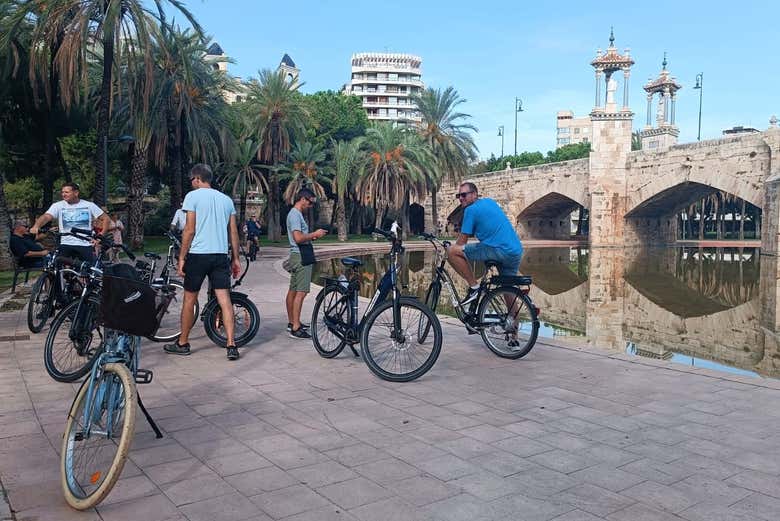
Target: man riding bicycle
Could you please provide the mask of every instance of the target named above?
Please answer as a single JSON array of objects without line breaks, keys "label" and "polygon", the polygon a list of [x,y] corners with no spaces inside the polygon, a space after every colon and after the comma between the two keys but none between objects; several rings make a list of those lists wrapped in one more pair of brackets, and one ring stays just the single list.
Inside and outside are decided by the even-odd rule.
[{"label": "man riding bicycle", "polygon": [[[460,233],[455,243],[449,248],[448,259],[453,269],[465,279],[469,285],[469,292],[460,305],[464,306],[474,301],[479,293],[479,284],[469,263],[475,261],[486,261],[491,260],[499,263],[499,272],[503,275],[514,275],[518,273],[523,250],[521,242],[508,218],[498,204],[490,198],[480,198],[475,183],[465,182],[460,185],[456,196],[464,210]],[[469,238],[474,236],[481,242],[467,244]]]}]

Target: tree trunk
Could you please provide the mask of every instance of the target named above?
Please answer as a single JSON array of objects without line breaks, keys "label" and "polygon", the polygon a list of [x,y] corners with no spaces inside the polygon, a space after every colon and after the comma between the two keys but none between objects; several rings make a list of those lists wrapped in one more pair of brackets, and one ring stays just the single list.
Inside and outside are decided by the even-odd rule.
[{"label": "tree trunk", "polygon": [[439,235],[439,225],[438,206],[437,197],[438,189],[434,187],[431,191],[431,208],[432,216],[431,220],[433,228],[433,230],[427,230],[427,232],[435,235]]},{"label": "tree trunk", "polygon": [[[0,171],[0,244],[8,245],[10,240],[11,226],[10,218],[4,191],[4,175]],[[5,270],[13,269],[13,263],[9,247],[0,248],[0,269]]]},{"label": "tree trunk", "polygon": [[338,240],[342,242],[346,241],[348,237],[347,232],[347,224],[345,206],[345,199],[343,196],[339,196],[337,201],[335,210],[336,224],[338,235]]},{"label": "tree trunk", "polygon": [[[55,140],[55,146],[57,154],[60,167],[63,173],[63,176],[66,182],[72,182],[72,177],[64,158],[59,140]],[[52,190],[53,193],[53,187]]]},{"label": "tree trunk", "polygon": [[402,240],[406,241],[411,232],[410,221],[410,213],[409,194],[407,193],[404,199],[403,204],[401,210],[401,220]]},{"label": "tree trunk", "polygon": [[133,149],[130,184],[127,199],[128,223],[127,241],[132,249],[139,249],[143,247],[144,233],[144,219],[143,202],[146,183],[148,156],[148,149],[144,149],[138,146],[134,146]]},{"label": "tree trunk", "polygon": [[579,237],[582,235],[582,228],[583,214],[584,208],[582,205],[578,205],[578,219],[577,223],[576,234],[575,235]]},{"label": "tree trunk", "polygon": [[112,84],[112,74],[114,51],[113,34],[104,34],[103,41],[103,68],[97,122],[97,143],[95,155],[95,178],[93,198],[93,202],[101,207],[106,206],[106,200],[107,166],[104,162],[104,152],[109,133],[110,117],[110,107]]},{"label": "tree trunk", "polygon": [[273,173],[270,177],[270,190],[267,199],[267,213],[266,217],[268,229],[268,239],[271,241],[279,241],[281,238],[281,229],[279,217],[279,182],[277,173]]},{"label": "tree trunk", "polygon": [[386,208],[376,208],[375,210],[374,229],[382,229],[383,220],[386,212]]},{"label": "tree trunk", "polygon": [[760,239],[761,235],[761,210],[757,208],[755,208],[755,239]]},{"label": "tree trunk", "polygon": [[244,232],[244,226],[246,223],[247,193],[246,189],[241,192],[239,199],[239,210],[238,221],[237,225],[240,242],[243,243],[246,239],[246,235]]},{"label": "tree trunk", "polygon": [[722,239],[721,214],[721,198],[719,193],[716,193],[714,200],[714,205],[715,221],[714,226],[717,240]]}]

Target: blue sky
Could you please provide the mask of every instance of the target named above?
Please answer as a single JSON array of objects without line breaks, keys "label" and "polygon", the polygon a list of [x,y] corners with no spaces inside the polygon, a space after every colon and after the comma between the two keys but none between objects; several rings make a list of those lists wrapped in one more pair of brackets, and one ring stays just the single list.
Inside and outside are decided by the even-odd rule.
[{"label": "blue sky", "polygon": [[780,2],[763,1],[629,2],[544,2],[496,1],[468,2],[460,0],[353,2],[327,0],[311,1],[263,2],[246,0],[191,0],[187,5],[207,31],[235,61],[228,70],[247,79],[263,68],[275,68],[286,51],[302,70],[303,92],[340,88],[349,78],[352,52],[384,51],[414,53],[423,58],[423,79],[427,86],[444,88],[452,84],[467,101],[464,108],[480,131],[476,138],[482,158],[501,151],[496,127],[505,125],[505,152],[512,152],[514,127],[513,97],[521,97],[525,111],[518,115],[518,151],[551,150],[555,145],[555,111],[570,109],[578,116],[590,113],[595,95],[594,76],[590,63],[597,48],[607,47],[610,27],[614,26],[617,48],[629,47],[635,61],[630,82],[630,104],[635,113],[634,128],[641,128],[646,118],[646,97],[641,85],[659,73],[664,50],[668,52],[669,69],[684,87],[678,94],[677,117],[681,142],[696,141],[699,93],[693,89],[696,73],[704,72],[702,139],[719,137],[723,129],[742,124],[764,130],[772,113],[780,116],[780,54],[778,50]]}]

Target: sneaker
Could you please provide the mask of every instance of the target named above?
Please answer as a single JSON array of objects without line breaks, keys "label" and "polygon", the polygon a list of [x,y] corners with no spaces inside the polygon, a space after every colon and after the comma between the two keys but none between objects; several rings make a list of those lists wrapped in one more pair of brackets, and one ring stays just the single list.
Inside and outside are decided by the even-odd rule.
[{"label": "sneaker", "polygon": [[191,353],[190,348],[190,344],[188,343],[184,345],[179,345],[177,340],[175,343],[164,345],[164,351],[169,354],[186,355],[190,355]]},{"label": "sneaker", "polygon": [[[310,325],[308,324],[301,323],[301,328],[304,329],[308,330],[310,327]],[[292,323],[287,323],[287,327],[286,328],[287,332],[291,332],[292,330]]]},{"label": "sneaker", "polygon": [[289,334],[291,338],[302,339],[309,339],[312,337],[311,336],[307,330],[303,327],[300,328],[296,330],[291,330]]},{"label": "sneaker", "polygon": [[480,289],[478,288],[469,288],[469,291],[465,298],[460,303],[461,307],[465,307],[467,305],[475,301],[479,295]]},{"label": "sneaker", "polygon": [[227,359],[231,361],[234,361],[238,359],[240,355],[238,350],[236,346],[228,346],[227,349]]}]

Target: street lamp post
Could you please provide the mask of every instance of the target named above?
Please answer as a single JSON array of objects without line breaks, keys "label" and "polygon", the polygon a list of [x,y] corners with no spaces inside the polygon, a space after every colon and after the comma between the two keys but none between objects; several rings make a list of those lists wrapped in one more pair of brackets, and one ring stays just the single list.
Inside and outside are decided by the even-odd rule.
[{"label": "street lamp post", "polygon": [[703,83],[703,73],[696,74],[696,83],[693,89],[698,89],[700,96],[699,103],[698,126],[698,131],[697,140],[701,140],[701,127],[702,105]]},{"label": "street lamp post", "polygon": [[501,138],[501,156],[499,156],[503,158],[504,152],[504,126],[502,125],[498,127],[498,134]]},{"label": "street lamp post", "polygon": [[517,156],[517,114],[523,111],[522,104],[522,100],[516,96],[515,101],[515,121],[514,144],[514,155]]},{"label": "street lamp post", "polygon": [[103,178],[103,191],[102,196],[104,205],[108,206],[108,186],[107,188],[109,170],[108,159],[108,143],[131,143],[135,141],[135,137],[128,135],[122,135],[115,139],[109,139],[106,134],[103,139],[103,170],[102,174]]}]

